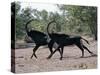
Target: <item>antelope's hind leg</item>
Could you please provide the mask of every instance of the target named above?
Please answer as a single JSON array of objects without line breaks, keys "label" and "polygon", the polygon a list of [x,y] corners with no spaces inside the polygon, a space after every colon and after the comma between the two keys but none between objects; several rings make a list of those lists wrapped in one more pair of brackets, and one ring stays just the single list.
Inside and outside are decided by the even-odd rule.
[{"label": "antelope's hind leg", "polygon": [[92,52],[84,45],[82,45],[84,49],[86,49],[91,55],[92,56],[98,56]]},{"label": "antelope's hind leg", "polygon": [[81,58],[85,57],[84,56],[84,50],[82,45],[80,44],[82,43],[79,43],[75,45],[82,51],[82,55]]}]

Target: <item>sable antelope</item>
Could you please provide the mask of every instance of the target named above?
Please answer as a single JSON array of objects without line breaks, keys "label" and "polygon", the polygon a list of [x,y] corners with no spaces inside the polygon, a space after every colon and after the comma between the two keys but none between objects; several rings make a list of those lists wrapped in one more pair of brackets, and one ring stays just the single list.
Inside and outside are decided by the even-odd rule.
[{"label": "sable antelope", "polygon": [[[41,46],[49,44],[47,42],[47,37],[46,39],[47,35],[46,34],[36,30],[31,30],[29,31],[27,26],[28,26],[29,23],[37,19],[33,19],[27,22],[25,27],[27,35],[30,37],[31,37],[31,38],[34,42],[36,45],[34,49],[33,48],[33,53],[31,57],[32,59],[33,55],[37,58],[36,54],[35,53],[37,49]],[[50,52],[52,52],[51,50]]]}]

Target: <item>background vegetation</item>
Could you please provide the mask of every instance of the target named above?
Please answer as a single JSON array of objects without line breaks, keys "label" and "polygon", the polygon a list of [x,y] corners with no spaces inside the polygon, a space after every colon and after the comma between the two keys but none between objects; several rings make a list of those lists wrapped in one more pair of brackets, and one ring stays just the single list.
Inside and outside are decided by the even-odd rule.
[{"label": "background vegetation", "polygon": [[93,37],[96,41],[97,39],[97,7],[82,6],[66,5],[60,5],[58,4],[56,5],[62,13],[61,14],[57,12],[53,13],[55,12],[49,12],[45,10],[40,11],[36,9],[31,9],[33,8],[28,7],[24,9],[21,9],[21,5],[20,2],[16,2],[15,5],[16,3],[15,13],[16,11],[15,17],[16,15],[15,21],[16,19],[16,40],[20,39],[24,39],[26,35],[25,28],[25,24],[31,19],[36,19],[39,21],[31,21],[33,22],[29,25],[29,29],[35,29],[42,32],[46,33],[46,28],[48,23],[53,20],[55,19],[57,21],[57,25],[52,25],[51,28],[52,30],[51,31],[57,32],[61,32],[66,34],[87,35]]}]

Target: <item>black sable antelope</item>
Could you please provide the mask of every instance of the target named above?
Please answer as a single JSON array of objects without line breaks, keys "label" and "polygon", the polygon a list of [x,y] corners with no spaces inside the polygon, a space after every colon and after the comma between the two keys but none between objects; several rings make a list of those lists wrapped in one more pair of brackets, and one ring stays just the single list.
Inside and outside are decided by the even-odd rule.
[{"label": "black sable antelope", "polygon": [[[46,42],[47,38],[46,39],[47,35],[39,31],[35,30],[31,30],[29,31],[27,26],[28,26],[29,23],[35,20],[36,19],[33,19],[27,22],[25,27],[27,35],[30,37],[31,37],[31,38],[35,43],[36,45],[34,49],[33,48],[33,53],[31,57],[32,59],[33,55],[37,58],[36,54],[35,53],[36,51],[40,46],[47,45],[47,40]],[[52,52],[51,50],[50,52]]]},{"label": "black sable antelope", "polygon": [[49,29],[48,28],[49,28],[49,24],[48,23],[47,29],[48,34],[52,41],[56,43],[58,46],[57,50],[56,48],[55,51],[52,52],[48,57],[48,59],[50,59],[54,53],[60,49],[61,49],[60,53],[61,55],[60,60],[62,60],[63,56],[63,52],[64,46],[75,45],[82,51],[82,56],[80,57],[84,57],[84,49],[85,49],[92,55],[96,55],[94,54],[82,43],[82,39],[88,43],[89,45],[89,42],[85,39],[80,36],[74,36],[72,37],[69,35],[62,34],[61,36],[61,33],[59,37],[59,35],[55,36],[54,37],[53,33],[49,33]]},{"label": "black sable antelope", "polygon": [[[54,44],[55,43],[51,41],[53,40],[50,40],[48,41],[49,38],[48,37],[45,33],[35,30],[28,30],[28,24],[33,21],[38,21],[35,19],[31,19],[33,20],[28,21],[25,26],[25,29],[28,36],[32,38],[31,39],[35,42],[36,45],[34,49],[33,48],[33,53],[31,57],[32,59],[33,55],[37,58],[36,54],[35,54],[37,50],[40,46],[48,45],[49,49],[51,53],[53,52],[52,49]],[[52,21],[47,24],[49,25],[55,21]],[[58,50],[60,51],[59,48]],[[55,33],[55,35],[56,35],[56,34]]]}]

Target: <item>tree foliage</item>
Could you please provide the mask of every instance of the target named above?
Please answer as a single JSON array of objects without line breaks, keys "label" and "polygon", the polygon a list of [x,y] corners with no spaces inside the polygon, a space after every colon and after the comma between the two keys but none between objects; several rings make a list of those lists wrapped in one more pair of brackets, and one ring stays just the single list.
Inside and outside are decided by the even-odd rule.
[{"label": "tree foliage", "polygon": [[67,14],[66,18],[67,17],[69,22],[72,23],[71,28],[73,29],[74,27],[75,31],[79,32],[83,32],[87,33],[87,32],[92,35],[94,36],[95,40],[97,40],[97,8],[96,7],[82,6],[72,6],[60,5],[62,6],[58,5],[59,9],[64,12],[65,11],[67,11],[68,16]]},{"label": "tree foliage", "polygon": [[46,29],[47,25],[50,21],[54,20],[58,23],[56,24],[54,24],[50,26],[50,31],[58,32],[62,32],[66,34],[72,34],[70,33],[85,35],[89,35],[95,38],[96,41],[97,39],[97,9],[96,7],[82,6],[66,5],[57,5],[57,6],[62,13],[56,12],[49,12],[44,9],[40,11],[36,9],[33,9],[29,7],[21,9],[21,5],[20,2],[16,2],[16,9],[15,7],[16,11],[16,39],[22,39],[24,38],[26,34],[25,29],[25,24],[31,19],[36,19],[39,21],[32,21],[28,27],[30,29],[34,29],[39,31],[44,32],[46,33]]}]

